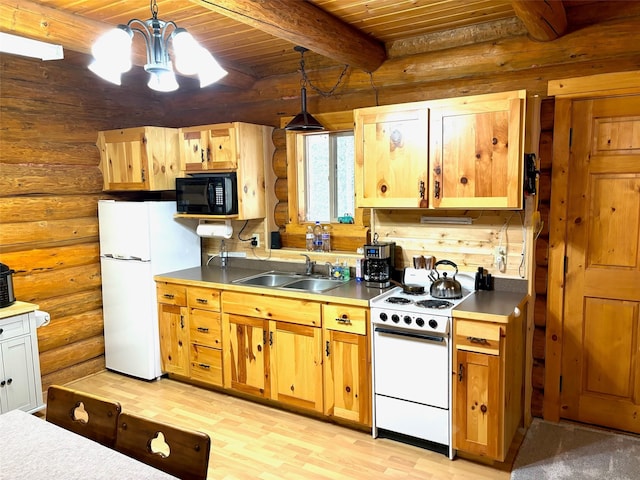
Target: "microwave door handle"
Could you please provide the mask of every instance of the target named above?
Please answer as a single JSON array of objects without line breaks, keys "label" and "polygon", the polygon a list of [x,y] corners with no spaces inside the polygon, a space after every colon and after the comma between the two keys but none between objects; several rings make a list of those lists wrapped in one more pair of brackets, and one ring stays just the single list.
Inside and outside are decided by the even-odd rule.
[{"label": "microwave door handle", "polygon": [[215,186],[213,183],[209,182],[207,184],[207,192],[208,204],[211,208],[214,204],[215,198]]}]

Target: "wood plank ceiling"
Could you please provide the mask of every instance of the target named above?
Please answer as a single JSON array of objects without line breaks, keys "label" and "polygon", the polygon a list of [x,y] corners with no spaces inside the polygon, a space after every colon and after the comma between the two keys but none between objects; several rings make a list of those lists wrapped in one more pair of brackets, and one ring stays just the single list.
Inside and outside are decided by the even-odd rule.
[{"label": "wood plank ceiling", "polygon": [[[561,36],[566,28],[565,5],[591,3],[573,0],[548,0],[544,1],[516,0],[270,0],[161,0],[157,2],[159,19],[174,21],[180,27],[185,28],[231,72],[220,84],[245,88],[258,78],[295,72],[299,67],[300,55],[292,49],[296,45],[303,45],[311,51],[305,56],[315,68],[347,64],[366,71],[375,71],[391,54],[393,44],[430,34],[489,24],[490,29],[499,21],[518,25],[510,34],[528,34],[537,40],[548,41]],[[0,31],[17,33],[28,37],[60,43],[68,50],[88,54],[92,44],[102,31],[135,18],[145,20],[151,16],[150,3],[143,0],[40,0],[0,0]],[[135,65],[145,64],[140,39],[133,46],[137,48]]]}]

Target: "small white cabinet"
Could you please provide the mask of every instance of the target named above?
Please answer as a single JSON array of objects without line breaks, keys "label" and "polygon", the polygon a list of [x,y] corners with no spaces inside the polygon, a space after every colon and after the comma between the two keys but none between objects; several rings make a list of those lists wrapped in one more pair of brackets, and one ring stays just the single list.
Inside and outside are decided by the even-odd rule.
[{"label": "small white cabinet", "polygon": [[23,302],[17,302],[11,306],[0,309],[0,414],[10,410],[19,409],[31,413],[44,407],[43,400],[36,327],[36,317],[35,312],[37,305],[30,304]]}]

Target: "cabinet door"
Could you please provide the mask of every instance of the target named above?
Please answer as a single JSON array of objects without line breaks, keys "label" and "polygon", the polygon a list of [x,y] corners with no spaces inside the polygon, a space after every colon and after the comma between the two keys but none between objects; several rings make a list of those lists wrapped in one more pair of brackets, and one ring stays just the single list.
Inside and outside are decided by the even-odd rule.
[{"label": "cabinet door", "polygon": [[429,113],[426,107],[411,107],[396,105],[355,111],[355,153],[356,157],[355,174],[356,203],[358,207],[404,207],[423,208],[428,206],[426,195],[428,168],[428,121]]},{"label": "cabinet door", "polygon": [[271,377],[271,398],[278,401],[292,405],[321,412],[323,403],[322,376],[322,332],[321,328],[300,325],[283,322],[270,321],[269,330],[270,363]]},{"label": "cabinet door", "polygon": [[183,169],[187,172],[233,170],[237,169],[236,131],[232,122],[218,125],[207,125],[185,128],[180,131],[182,163]]},{"label": "cabinet door", "polygon": [[98,142],[101,155],[101,168],[103,175],[104,191],[137,191],[149,189],[149,177],[147,151],[147,140],[144,127],[127,129],[100,132]]},{"label": "cabinet door", "polygon": [[461,208],[522,208],[523,183],[524,97],[523,93],[519,97],[494,99],[490,96],[480,101],[431,109],[430,130],[430,172],[431,178],[429,192],[431,206],[450,209]]},{"label": "cabinet door", "polygon": [[229,314],[223,314],[223,355],[224,384],[225,388],[232,388],[245,393],[268,398],[270,393],[267,367],[269,363],[269,350],[266,345],[267,339],[267,322],[261,319]]},{"label": "cabinet door", "polygon": [[30,336],[24,336],[1,342],[0,347],[0,413],[6,411],[17,409],[29,410],[37,407],[36,391],[33,358],[33,344]]},{"label": "cabinet door", "polygon": [[457,378],[454,382],[454,445],[456,449],[502,461],[504,460],[503,433],[501,426],[502,410],[501,401],[502,397],[500,375],[500,356],[476,353],[463,350],[456,350],[457,366]]},{"label": "cabinet door", "polygon": [[187,320],[187,312],[186,307],[161,303],[159,305],[159,329],[160,341],[161,363],[164,372],[186,376],[189,374],[189,334]]},{"label": "cabinet door", "polygon": [[324,375],[325,397],[325,414],[349,420],[371,426],[371,398],[369,384],[369,369],[368,340],[367,336],[331,330],[325,330],[325,371]]}]

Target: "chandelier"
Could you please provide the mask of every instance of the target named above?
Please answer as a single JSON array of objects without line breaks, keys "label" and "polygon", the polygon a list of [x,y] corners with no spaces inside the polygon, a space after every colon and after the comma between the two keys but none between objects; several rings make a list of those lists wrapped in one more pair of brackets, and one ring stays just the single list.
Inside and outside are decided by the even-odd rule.
[{"label": "chandelier", "polygon": [[198,75],[201,88],[212,84],[226,75],[227,71],[223,69],[209,52],[201,46],[186,29],[177,27],[176,22],[159,20],[156,0],[151,0],[150,7],[152,18],[144,21],[132,19],[125,25],[120,24],[97,39],[92,48],[94,60],[88,67],[91,71],[106,80],[117,85],[121,85],[121,75],[131,69],[131,50],[134,33],[139,33],[144,39],[146,47],[146,63],[143,69],[150,74],[148,85],[153,90],[164,92],[174,91],[179,87],[169,55],[168,45],[171,40],[176,71],[184,75]]}]

